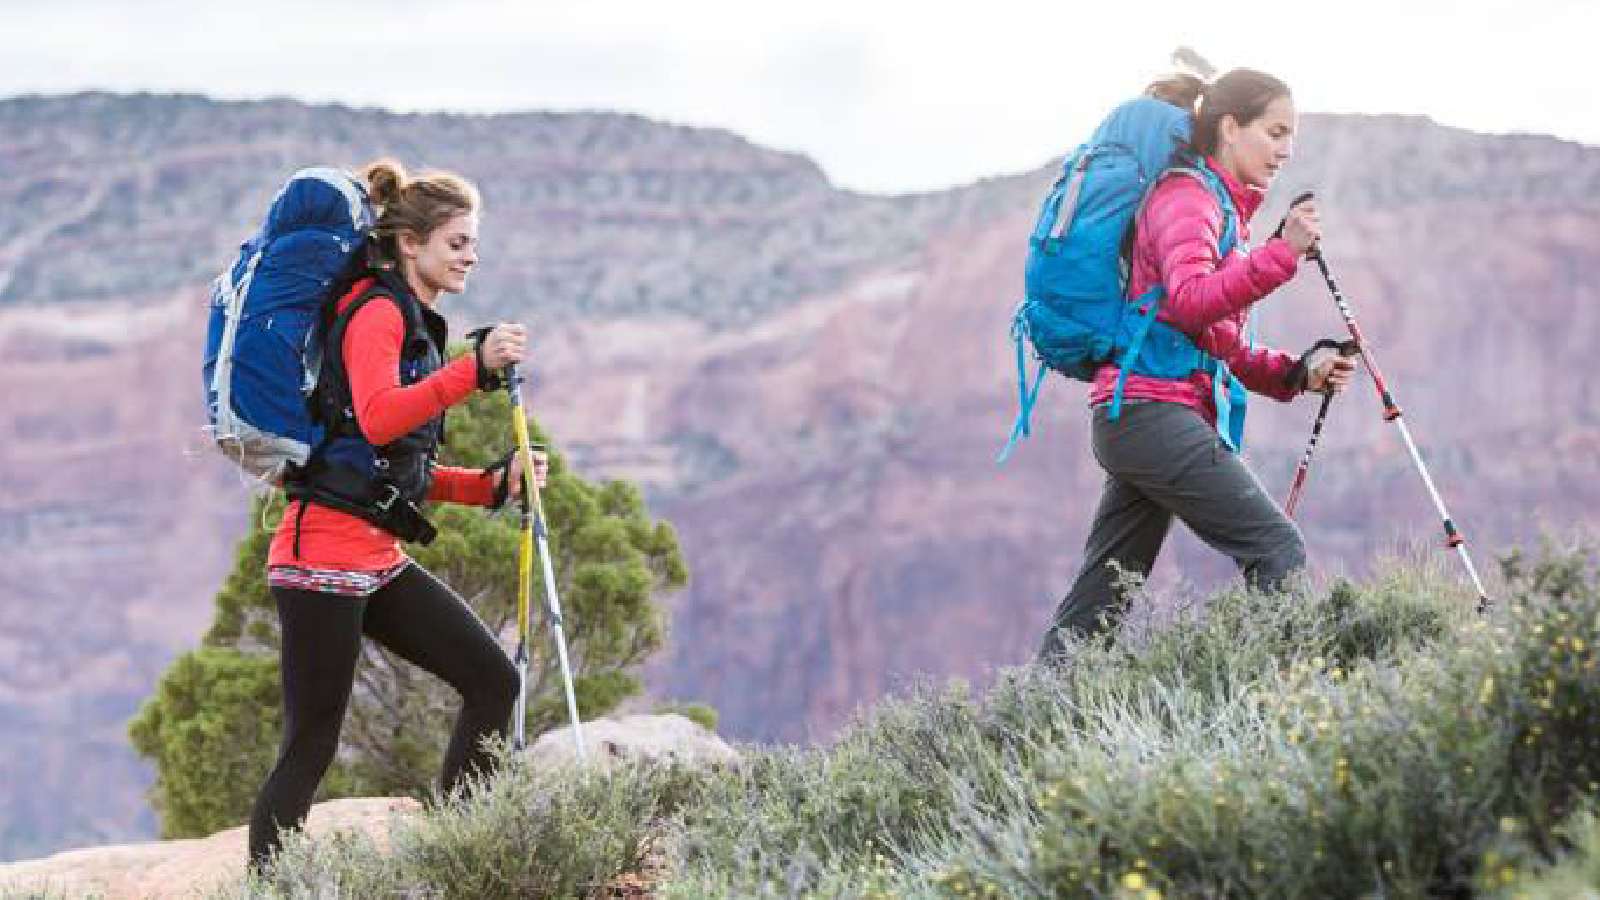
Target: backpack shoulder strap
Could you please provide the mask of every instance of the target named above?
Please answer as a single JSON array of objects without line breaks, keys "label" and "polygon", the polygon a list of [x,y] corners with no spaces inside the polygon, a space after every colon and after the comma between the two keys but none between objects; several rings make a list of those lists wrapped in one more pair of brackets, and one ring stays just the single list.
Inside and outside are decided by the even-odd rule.
[{"label": "backpack shoulder strap", "polygon": [[[1238,452],[1242,446],[1247,397],[1242,385],[1221,360],[1210,359],[1214,406],[1217,416],[1216,429],[1224,445],[1232,452]],[[1180,175],[1197,179],[1211,192],[1221,212],[1223,221],[1218,243],[1218,260],[1225,259],[1237,245],[1240,227],[1238,211],[1223,181],[1200,162],[1171,167],[1163,175]],[[1255,344],[1255,318],[1247,313],[1249,347]]]},{"label": "backpack shoulder strap", "polygon": [[329,300],[322,308],[321,366],[310,404],[314,415],[327,427],[329,436],[359,434],[359,429],[351,419],[350,407],[351,401],[348,373],[343,356],[343,343],[350,324],[356,315],[366,304],[379,297],[391,298],[401,313],[405,331],[402,342],[408,342],[413,334],[413,322],[417,314],[407,315],[407,304],[399,298],[382,277],[375,277],[370,284],[341,309],[342,296]]},{"label": "backpack shoulder strap", "polygon": [[429,334],[425,321],[422,305],[397,273],[387,270],[380,273],[375,283],[379,293],[390,298],[401,314],[404,327],[403,341],[408,345],[413,340],[423,335]]},{"label": "backpack shoulder strap", "polygon": [[368,302],[379,297],[387,298],[394,304],[401,316],[403,324],[403,346],[420,336],[429,334],[420,304],[410,292],[402,287],[387,273],[379,273],[372,283],[341,310],[337,307],[342,297],[329,302],[323,309],[328,323],[326,334],[328,358],[336,360],[339,370],[343,372],[342,343],[344,336],[355,316]]},{"label": "backpack shoulder strap", "polygon": [[[1189,177],[1203,184],[1217,202],[1222,218],[1222,227],[1217,250],[1219,260],[1227,257],[1237,243],[1239,229],[1238,214],[1224,183],[1200,161],[1181,156],[1176,164],[1168,167],[1154,180],[1141,199],[1134,218],[1135,228],[1157,186],[1170,177]],[[1120,369],[1110,406],[1112,419],[1119,415],[1125,379],[1132,370],[1146,335],[1155,322],[1159,288],[1155,288],[1135,304],[1135,320],[1131,335],[1118,364]],[[1221,380],[1216,373],[1218,362],[1196,348],[1201,362],[1213,371],[1214,386],[1225,387],[1230,377],[1224,365]],[[1219,407],[1219,431],[1228,428],[1227,411]]]},{"label": "backpack shoulder strap", "polygon": [[1226,257],[1237,245],[1239,230],[1239,215],[1225,184],[1201,162],[1185,161],[1164,170],[1141,201],[1137,216],[1142,213],[1145,204],[1153,193],[1155,185],[1172,175],[1192,178],[1206,187],[1217,203],[1222,216],[1222,230],[1219,236],[1218,251],[1219,260]]}]

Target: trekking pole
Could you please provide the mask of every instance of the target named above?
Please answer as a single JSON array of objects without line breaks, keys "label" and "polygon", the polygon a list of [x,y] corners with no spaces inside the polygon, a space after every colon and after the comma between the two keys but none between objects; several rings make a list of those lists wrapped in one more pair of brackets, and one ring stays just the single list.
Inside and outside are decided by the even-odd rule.
[{"label": "trekking pole", "polygon": [[[1285,505],[1286,515],[1292,519],[1307,477],[1312,459],[1322,433],[1334,394],[1325,390],[1312,430],[1307,446],[1298,466]],[[1358,350],[1354,341],[1338,342],[1326,339],[1321,341],[1313,348],[1312,353],[1326,345],[1335,348],[1344,356],[1354,355]]]},{"label": "trekking pole", "polygon": [[1489,598],[1461,535],[1452,520],[1403,418],[1401,410],[1390,392],[1381,372],[1374,361],[1352,312],[1331,274],[1329,268],[1318,247],[1314,245],[1307,254],[1318,266],[1363,362],[1371,376],[1384,408],[1383,415],[1385,420],[1396,424],[1417,469],[1443,522],[1446,546],[1457,551],[1479,595],[1479,610],[1487,606]]},{"label": "trekking pole", "polygon": [[1285,513],[1292,520],[1301,494],[1314,452],[1322,431],[1332,398],[1332,394],[1324,394],[1307,446],[1297,468],[1285,505]]},{"label": "trekking pole", "polygon": [[512,408],[513,429],[517,440],[518,453],[523,462],[522,525],[520,548],[518,611],[518,643],[514,662],[519,674],[519,691],[514,713],[514,746],[519,750],[525,746],[530,619],[531,565],[535,539],[542,566],[548,615],[556,645],[577,756],[580,761],[586,757],[566,643],[563,622],[548,545],[546,526],[521,395],[521,376],[514,365],[506,368],[504,377]]}]

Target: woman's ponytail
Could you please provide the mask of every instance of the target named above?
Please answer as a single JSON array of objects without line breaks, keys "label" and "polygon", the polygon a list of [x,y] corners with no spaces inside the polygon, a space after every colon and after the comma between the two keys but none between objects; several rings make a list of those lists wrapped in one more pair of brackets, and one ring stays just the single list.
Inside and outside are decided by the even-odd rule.
[{"label": "woman's ponytail", "polygon": [[408,179],[405,168],[399,161],[389,157],[382,157],[371,162],[363,169],[363,177],[367,184],[370,199],[380,211],[399,200]]},{"label": "woman's ponytail", "polygon": [[1186,73],[1177,73],[1154,81],[1144,90],[1144,96],[1161,100],[1192,114],[1197,114],[1199,104],[1206,88],[1205,82],[1197,76]]}]

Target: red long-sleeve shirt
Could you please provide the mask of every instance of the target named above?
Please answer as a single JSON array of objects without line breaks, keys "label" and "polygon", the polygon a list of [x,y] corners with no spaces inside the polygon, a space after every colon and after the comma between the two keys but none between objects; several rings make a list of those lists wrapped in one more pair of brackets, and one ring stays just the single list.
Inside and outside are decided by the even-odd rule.
[{"label": "red long-sleeve shirt", "polygon": [[[414,384],[401,386],[399,372],[405,324],[394,300],[380,295],[367,302],[350,321],[341,345],[358,426],[370,443],[377,447],[395,441],[471,395],[476,388],[476,362],[468,353]],[[289,503],[269,549],[268,564],[352,571],[390,570],[406,560],[398,538],[355,516],[312,503],[300,515],[301,500]],[[478,470],[437,466],[427,502],[488,506],[493,500],[493,478]],[[371,283],[362,280],[338,302],[342,313]],[[295,555],[296,529],[299,533],[299,556]]]}]

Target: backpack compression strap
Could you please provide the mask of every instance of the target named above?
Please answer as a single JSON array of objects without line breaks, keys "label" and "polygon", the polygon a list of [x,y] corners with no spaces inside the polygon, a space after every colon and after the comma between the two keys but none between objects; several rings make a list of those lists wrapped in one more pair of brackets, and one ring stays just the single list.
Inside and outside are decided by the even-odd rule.
[{"label": "backpack compression strap", "polygon": [[1021,438],[1031,435],[1031,413],[1037,401],[1038,394],[1047,374],[1047,368],[1042,357],[1039,359],[1032,388],[1028,386],[1025,346],[1029,339],[1029,329],[1026,313],[1028,301],[1024,300],[1015,311],[1011,330],[1015,345],[1019,390],[1020,411],[1009,438],[996,459],[996,465],[1006,462]]}]

